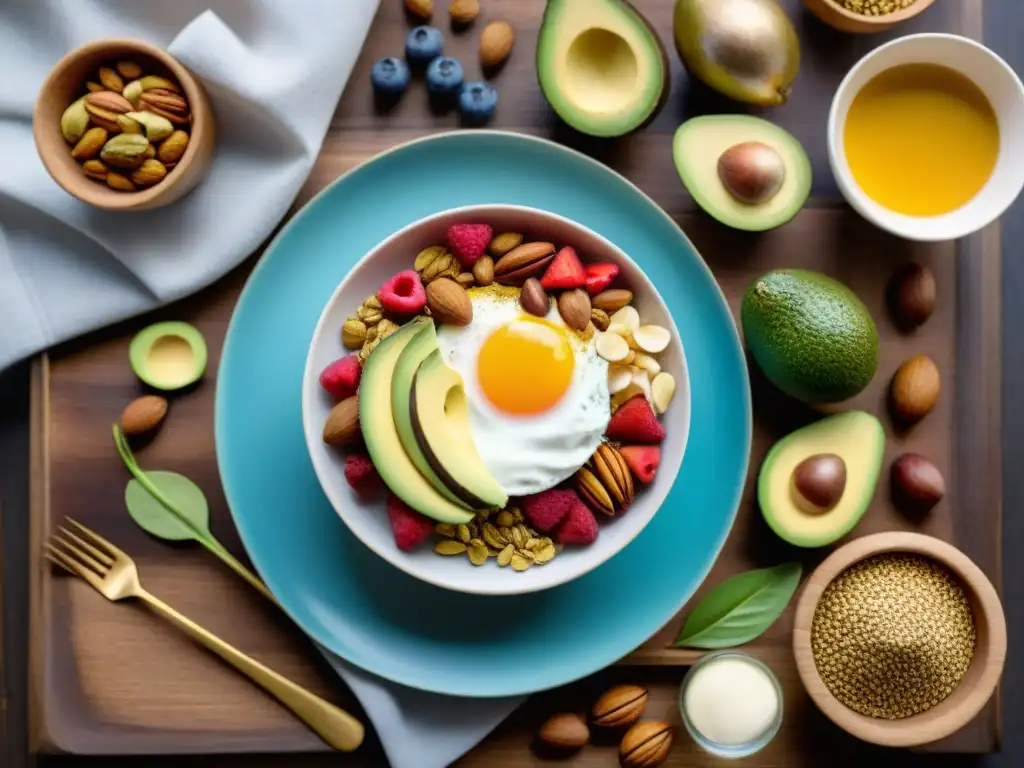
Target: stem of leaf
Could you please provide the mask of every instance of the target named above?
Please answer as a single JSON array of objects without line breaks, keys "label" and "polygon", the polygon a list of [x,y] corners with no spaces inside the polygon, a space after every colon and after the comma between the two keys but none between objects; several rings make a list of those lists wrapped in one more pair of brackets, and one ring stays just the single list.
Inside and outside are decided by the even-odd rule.
[{"label": "stem of leaf", "polygon": [[277,604],[276,599],[262,581],[239,561],[216,539],[212,537],[202,537],[197,540],[209,551],[220,559],[272,603]]}]

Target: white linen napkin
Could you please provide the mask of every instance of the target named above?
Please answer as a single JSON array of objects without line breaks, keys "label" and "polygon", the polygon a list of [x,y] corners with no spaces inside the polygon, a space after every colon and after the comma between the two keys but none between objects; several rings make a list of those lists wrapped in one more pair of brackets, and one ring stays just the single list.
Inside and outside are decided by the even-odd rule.
[{"label": "white linen napkin", "polygon": [[[54,344],[183,297],[215,281],[253,252],[283,217],[315,161],[330,120],[377,9],[379,0],[5,0],[0,6],[0,182],[0,369]],[[120,36],[142,38],[165,47],[203,80],[217,116],[218,137],[214,164],[199,186],[182,201],[159,210],[122,215],[97,211],[70,197],[52,181],[39,159],[32,138],[32,112],[38,90],[53,64],[68,51],[92,39]],[[377,731],[394,768],[443,768],[465,753],[507,716],[521,699],[477,700],[432,695],[385,682],[323,651],[360,700]]]}]

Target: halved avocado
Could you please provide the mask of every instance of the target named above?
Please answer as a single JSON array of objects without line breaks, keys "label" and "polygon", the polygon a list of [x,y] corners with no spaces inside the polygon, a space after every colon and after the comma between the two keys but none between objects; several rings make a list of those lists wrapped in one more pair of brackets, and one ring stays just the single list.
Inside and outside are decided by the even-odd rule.
[{"label": "halved avocado", "polygon": [[627,0],[548,0],[538,38],[536,65],[541,90],[557,114],[572,127],[586,134],[601,137],[621,136],[637,129],[652,120],[664,104],[670,88],[670,71],[666,52],[649,22]]},{"label": "halved avocado", "polygon": [[129,359],[132,369],[141,380],[153,388],[164,391],[178,390],[194,383],[203,376],[207,364],[208,354],[206,343],[201,333],[193,326],[184,322],[170,321],[153,324],[139,332],[133,339],[129,348]]},{"label": "halved avocado", "polygon": [[432,468],[446,485],[459,497],[474,508],[504,507],[508,500],[507,493],[491,474],[480,457],[470,431],[468,402],[461,375],[444,362],[439,349],[435,349],[422,362],[416,374],[409,397],[412,427],[419,447]]},{"label": "halved avocado", "polygon": [[474,514],[440,494],[420,472],[404,450],[395,424],[391,402],[391,389],[397,361],[405,347],[433,321],[428,318],[418,317],[405,325],[382,341],[367,359],[360,382],[359,403],[359,415],[361,431],[373,464],[389,489],[410,507],[428,517],[443,522],[458,524],[472,521]]},{"label": "halved avocado", "polygon": [[398,358],[391,386],[391,401],[395,425],[404,450],[420,472],[441,495],[467,510],[488,506],[474,497],[461,498],[454,492],[455,484],[448,476],[444,481],[434,469],[420,446],[416,433],[419,425],[415,425],[411,407],[413,383],[422,361],[438,349],[435,324],[431,321],[408,343]]},{"label": "halved avocado", "polygon": [[808,199],[812,180],[811,162],[799,141],[785,130],[763,119],[745,115],[714,115],[694,118],[679,126],[674,138],[673,152],[676,169],[683,183],[698,204],[710,215],[722,223],[740,230],[763,231],[777,227],[792,219]]},{"label": "halved avocado", "polygon": [[[777,535],[796,546],[817,547],[828,545],[850,532],[860,520],[873,498],[884,457],[885,436],[883,427],[876,417],[864,411],[849,411],[830,416],[801,428],[782,438],[771,447],[761,467],[758,482],[758,500],[765,520]],[[806,499],[800,497],[799,486],[794,474],[807,459],[825,456],[834,462],[837,456],[845,466],[845,483],[836,499],[825,509],[812,510]]]}]

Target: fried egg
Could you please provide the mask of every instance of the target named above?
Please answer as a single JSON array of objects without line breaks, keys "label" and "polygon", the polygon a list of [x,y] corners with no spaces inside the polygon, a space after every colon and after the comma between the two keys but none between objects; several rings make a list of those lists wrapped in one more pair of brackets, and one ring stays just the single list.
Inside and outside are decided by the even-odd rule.
[{"label": "fried egg", "polygon": [[462,376],[469,404],[471,433],[484,464],[510,496],[526,495],[551,488],[572,475],[595,452],[610,419],[610,397],[607,384],[608,364],[596,354],[593,336],[587,341],[566,326],[554,304],[544,319],[525,313],[518,302],[518,291],[495,285],[470,291],[474,320],[466,326],[439,325],[437,337],[443,359]]}]

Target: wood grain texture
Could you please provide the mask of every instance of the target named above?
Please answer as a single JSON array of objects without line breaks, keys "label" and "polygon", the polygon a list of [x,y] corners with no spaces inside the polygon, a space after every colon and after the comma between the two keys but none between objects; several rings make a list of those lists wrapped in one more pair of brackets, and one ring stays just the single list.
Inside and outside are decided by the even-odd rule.
[{"label": "wood grain texture", "polygon": [[[125,474],[107,432],[125,404],[141,391],[127,364],[127,344],[136,329],[157,319],[184,319],[196,323],[210,343],[209,373],[200,388],[175,398],[165,428],[138,456],[143,467],[174,469],[195,479],[209,496],[214,531],[236,555],[244,556],[219,486],[213,453],[212,406],[220,343],[251,261],[210,289],[172,307],[56,349],[37,369],[34,423],[31,705],[35,749],[85,754],[290,753],[279,764],[298,766],[296,755],[324,748],[307,730],[254,687],[138,607],[111,605],[82,585],[49,573],[38,560],[38,544],[54,520],[72,513],[139,559],[146,583],[155,593],[246,651],[317,693],[358,714],[358,707],[300,632],[204,551],[156,542],[134,527],[122,508]],[[903,450],[916,450],[930,457],[950,482],[949,496],[923,522],[904,519],[889,503],[886,472],[874,503],[853,536],[888,530],[918,530],[953,542],[971,557],[999,588],[998,392],[999,244],[996,228],[958,246],[911,244],[883,234],[833,202],[837,191],[828,170],[823,137],[828,98],[847,68],[870,48],[893,36],[847,37],[825,27],[791,0],[786,2],[804,43],[804,64],[791,104],[768,115],[802,139],[815,164],[814,200],[790,225],[762,236],[730,231],[695,210],[671,166],[671,133],[686,116],[739,108],[688,82],[673,55],[673,92],[663,113],[642,133],[613,143],[583,138],[553,119],[536,86],[532,60],[543,0],[486,0],[482,19],[468,32],[449,38],[447,51],[462,58],[470,78],[477,77],[475,32],[490,18],[509,18],[519,31],[514,55],[496,80],[503,100],[494,126],[552,138],[599,158],[635,182],[677,220],[707,259],[737,315],[742,290],[760,271],[777,266],[812,266],[847,282],[863,298],[878,321],[882,342],[877,380],[850,405],[877,412],[888,427],[886,466]],[[397,0],[384,0],[317,163],[294,204],[296,208],[337,176],[400,141],[458,126],[455,116],[430,113],[422,88],[414,88],[389,115],[374,112],[368,71],[378,57],[400,51],[407,26]],[[584,708],[608,683],[631,678],[652,687],[649,715],[680,724],[675,702],[683,669],[697,654],[666,649],[682,623],[678,616],[621,666],[530,701],[458,765],[523,767],[539,763],[529,749],[531,731],[553,710]],[[800,685],[790,649],[793,609],[749,647],[775,669],[784,687],[787,717],[776,741],[746,764],[757,766],[817,767],[825,756],[844,755],[852,762],[876,759],[882,753],[845,735],[818,712]],[[775,538],[760,517],[749,478],[735,529],[697,599],[730,574],[796,557],[812,568],[828,553],[797,551]],[[931,355],[943,373],[943,394],[934,412],[911,432],[895,434],[884,414],[885,389],[899,362],[914,354]],[[884,308],[884,284],[895,267],[910,257],[931,266],[938,281],[937,311],[928,324],[913,336],[898,335]],[[755,418],[753,469],[773,440],[816,417],[813,412],[781,397],[754,371]],[[977,37],[981,3],[939,3],[898,31],[953,30]],[[998,701],[994,700],[959,734],[932,747],[936,751],[986,752],[999,746]],[[671,47],[671,0],[636,1]],[[687,738],[678,738],[668,766],[712,764]],[[595,746],[566,764],[596,767],[614,762],[614,749]],[[345,765],[382,765],[381,751],[372,740]]]}]

